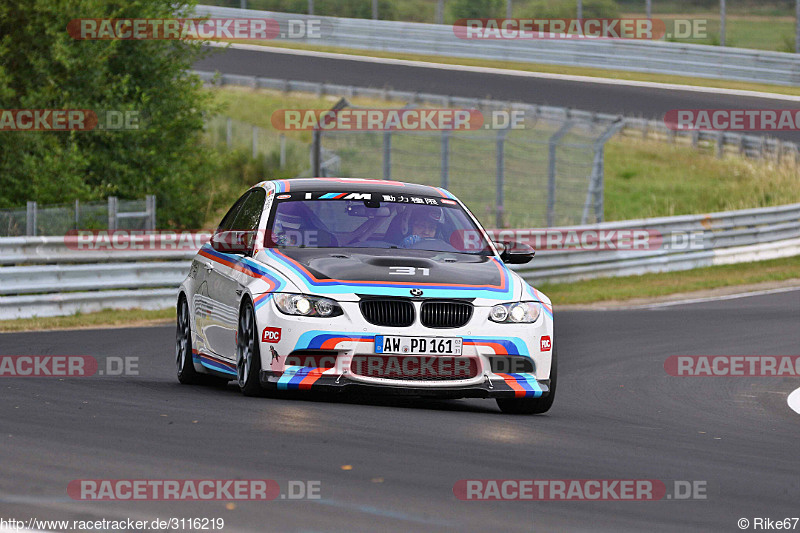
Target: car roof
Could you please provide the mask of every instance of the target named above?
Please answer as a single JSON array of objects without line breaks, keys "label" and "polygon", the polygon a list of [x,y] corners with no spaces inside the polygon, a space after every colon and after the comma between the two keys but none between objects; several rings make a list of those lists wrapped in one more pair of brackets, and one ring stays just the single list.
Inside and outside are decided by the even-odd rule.
[{"label": "car roof", "polygon": [[450,198],[452,196],[443,189],[437,187],[389,180],[344,178],[327,178],[301,178],[263,182],[256,186],[265,186],[269,183],[275,184],[278,192],[371,192],[383,194],[409,194]]}]

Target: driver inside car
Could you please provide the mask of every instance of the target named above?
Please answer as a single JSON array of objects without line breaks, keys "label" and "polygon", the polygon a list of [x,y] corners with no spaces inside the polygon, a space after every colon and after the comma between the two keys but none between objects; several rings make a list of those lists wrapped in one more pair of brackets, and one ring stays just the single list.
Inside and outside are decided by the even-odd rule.
[{"label": "driver inside car", "polygon": [[403,248],[410,248],[419,242],[426,239],[440,239],[437,233],[444,221],[444,214],[442,208],[433,206],[417,206],[410,211],[408,218],[408,228],[407,235],[403,240],[401,244]]}]

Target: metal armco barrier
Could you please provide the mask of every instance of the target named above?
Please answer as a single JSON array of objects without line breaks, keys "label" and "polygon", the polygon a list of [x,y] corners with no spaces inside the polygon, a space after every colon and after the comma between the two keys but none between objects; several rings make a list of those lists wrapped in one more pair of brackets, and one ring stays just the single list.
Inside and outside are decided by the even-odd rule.
[{"label": "metal armco barrier", "polygon": [[201,16],[221,17],[268,18],[277,20],[282,30],[288,27],[288,21],[319,20],[323,29],[316,38],[289,39],[289,32],[283,30],[277,38],[313,45],[416,54],[586,67],[787,85],[800,85],[800,58],[797,54],[656,41],[601,39],[474,40],[458,39],[450,25],[329,17],[198,5],[195,12]]},{"label": "metal armco barrier", "polygon": [[[174,306],[178,285],[187,273],[194,250],[124,251],[83,251],[67,245],[64,237],[19,237],[0,239],[0,319],[55,316],[106,309],[142,308],[147,309],[168,308]],[[607,230],[646,229],[668,235],[678,232],[694,232],[701,247],[675,247],[671,249],[627,250],[539,250],[531,263],[514,268],[530,282],[560,281],[683,270],[706,266],[763,260],[800,255],[800,203],[776,207],[717,213],[612,222],[568,228],[572,230]]]}]

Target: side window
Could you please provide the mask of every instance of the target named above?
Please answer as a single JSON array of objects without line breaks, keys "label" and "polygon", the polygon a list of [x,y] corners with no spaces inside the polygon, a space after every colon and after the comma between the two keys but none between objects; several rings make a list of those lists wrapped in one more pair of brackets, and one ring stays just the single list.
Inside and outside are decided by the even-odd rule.
[{"label": "side window", "polygon": [[266,191],[260,187],[251,191],[244,200],[244,201],[232,224],[232,229],[242,231],[252,230],[253,231],[257,230],[263,210],[266,197]]},{"label": "side window", "polygon": [[217,229],[218,232],[231,230],[233,228],[233,224],[237,214],[244,203],[250,195],[250,191],[249,191],[238,199],[225,215],[219,225]]}]

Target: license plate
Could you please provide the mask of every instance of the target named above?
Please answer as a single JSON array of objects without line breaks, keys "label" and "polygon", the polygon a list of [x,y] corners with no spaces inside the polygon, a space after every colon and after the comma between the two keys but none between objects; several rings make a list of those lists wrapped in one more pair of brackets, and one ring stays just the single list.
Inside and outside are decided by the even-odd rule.
[{"label": "license plate", "polygon": [[424,337],[390,336],[377,335],[375,338],[375,354],[384,354],[421,355],[453,355],[460,356],[462,352],[462,338],[436,337]]}]

